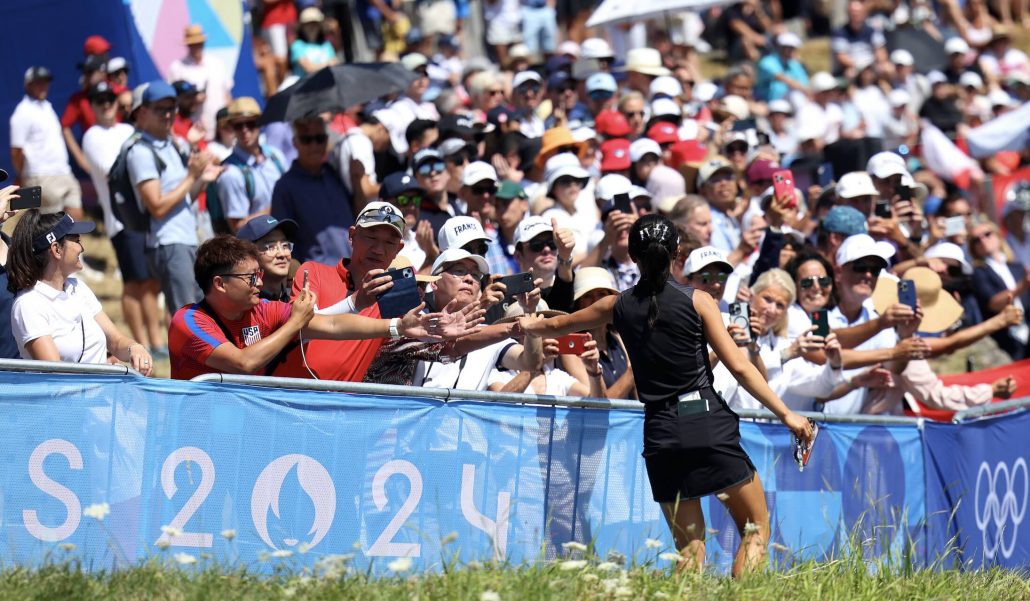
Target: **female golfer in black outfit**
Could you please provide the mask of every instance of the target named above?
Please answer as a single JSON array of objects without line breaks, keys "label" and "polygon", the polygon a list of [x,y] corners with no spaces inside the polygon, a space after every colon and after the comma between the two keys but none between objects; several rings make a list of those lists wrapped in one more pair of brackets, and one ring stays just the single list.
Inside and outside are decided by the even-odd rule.
[{"label": "female golfer in black outfit", "polygon": [[739,350],[724,326],[717,303],[708,294],[680,284],[670,277],[670,262],[675,258],[678,242],[677,230],[669,220],[653,214],[639,219],[630,230],[629,253],[640,269],[640,282],[633,288],[575,313],[527,324],[527,329],[548,339],[613,323],[626,345],[633,366],[639,398],[645,403],[644,456],[654,499],[661,504],[679,550],[685,557],[684,566],[703,566],[705,525],[699,498],[717,493],[734,519],[743,540],[733,563],[734,577],[763,565],[769,539],[769,517],[763,490],[755,468],[740,445],[738,418],[711,387],[713,379],[706,348],[709,344],[742,385],[804,441],[812,439],[810,422],[791,411],[776,395]]}]

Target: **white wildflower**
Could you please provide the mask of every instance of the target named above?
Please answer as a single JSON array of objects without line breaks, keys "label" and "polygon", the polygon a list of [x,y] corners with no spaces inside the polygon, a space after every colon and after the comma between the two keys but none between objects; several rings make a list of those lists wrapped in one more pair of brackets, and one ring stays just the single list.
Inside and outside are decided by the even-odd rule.
[{"label": "white wildflower", "polygon": [[110,512],[110,507],[108,503],[104,502],[105,503],[93,504],[85,508],[83,511],[84,516],[93,518],[101,522]]},{"label": "white wildflower", "polygon": [[745,535],[751,534],[755,534],[759,533],[759,527],[757,524],[750,522],[745,523],[744,532]]},{"label": "white wildflower", "polygon": [[236,531],[232,529],[226,529],[221,531],[220,535],[226,540],[231,541],[236,537]]},{"label": "white wildflower", "polygon": [[652,549],[658,549],[664,547],[663,543],[659,540],[651,538],[645,539],[645,547]]},{"label": "white wildflower", "polygon": [[600,564],[596,566],[597,570],[604,572],[614,571],[619,569],[619,564],[612,562],[608,561]]},{"label": "white wildflower", "polygon": [[166,525],[161,526],[161,530],[167,537],[172,538],[178,537],[183,535],[183,531],[181,529]]},{"label": "white wildflower", "polygon": [[716,498],[720,501],[725,502],[729,500],[729,495],[725,493],[718,493],[717,495],[716,493]]},{"label": "white wildflower", "polygon": [[618,586],[614,591],[614,597],[619,598],[629,597],[633,595],[632,589],[626,586]]},{"label": "white wildflower", "polygon": [[62,543],[58,545],[61,550],[68,552],[74,551],[76,549],[76,545],[72,543]]},{"label": "white wildflower", "polygon": [[587,546],[581,543],[574,541],[570,541],[562,544],[562,548],[567,552],[579,551],[580,552],[587,552]]},{"label": "white wildflower", "polygon": [[[441,540],[441,544],[446,545],[455,542],[458,538],[458,534],[455,530],[445,535]],[[490,590],[486,592],[491,592]]]},{"label": "white wildflower", "polygon": [[171,542],[166,538],[162,538],[155,542],[155,546],[162,551],[167,549],[171,546]]},{"label": "white wildflower", "polygon": [[191,554],[183,553],[178,553],[173,556],[174,560],[181,565],[189,565],[193,564],[197,562],[197,558]]},{"label": "white wildflower", "polygon": [[274,558],[287,558],[293,556],[293,551],[289,550],[280,550],[278,549],[271,552],[270,556]]},{"label": "white wildflower", "polygon": [[568,560],[559,563],[559,568],[563,571],[580,570],[586,567],[588,563],[586,560]]},{"label": "white wildflower", "polygon": [[501,601],[501,597],[496,591],[483,591],[480,596],[480,601]]},{"label": "white wildflower", "polygon": [[783,553],[789,553],[790,549],[784,545],[775,542],[770,545],[774,550]]},{"label": "white wildflower", "polygon": [[658,558],[665,561],[676,562],[681,562],[686,560],[681,554],[674,552],[666,552],[658,555]]},{"label": "white wildflower", "polygon": [[669,594],[662,591],[656,591],[651,594],[651,598],[661,600],[670,599],[671,597]]},{"label": "white wildflower", "polygon": [[395,573],[402,573],[408,571],[412,568],[412,559],[405,557],[389,562],[387,566],[389,570]]},{"label": "white wildflower", "polygon": [[587,572],[587,573],[582,574],[581,579],[586,582],[591,583],[595,582],[599,580],[599,576],[595,574]]}]

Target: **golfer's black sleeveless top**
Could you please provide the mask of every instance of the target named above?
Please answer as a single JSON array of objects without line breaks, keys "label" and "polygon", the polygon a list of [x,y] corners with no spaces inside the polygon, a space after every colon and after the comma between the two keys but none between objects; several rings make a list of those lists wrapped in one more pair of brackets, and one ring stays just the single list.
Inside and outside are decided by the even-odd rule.
[{"label": "golfer's black sleeveless top", "polygon": [[638,397],[645,403],[667,401],[687,392],[710,387],[713,381],[707,353],[707,341],[703,331],[701,319],[693,306],[692,296],[694,289],[680,284],[670,278],[662,292],[657,295],[659,311],[654,328],[648,325],[649,297],[636,286],[620,294],[614,306],[613,322],[623,340],[631,360]]}]

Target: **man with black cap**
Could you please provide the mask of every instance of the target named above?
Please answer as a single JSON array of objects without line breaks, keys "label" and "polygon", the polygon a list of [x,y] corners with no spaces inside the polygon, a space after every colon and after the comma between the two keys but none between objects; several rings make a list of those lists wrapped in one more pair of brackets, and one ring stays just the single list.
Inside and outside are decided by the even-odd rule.
[{"label": "man with black cap", "polygon": [[271,216],[259,216],[246,223],[237,234],[238,238],[253,242],[259,251],[258,264],[263,273],[262,284],[259,294],[260,299],[289,302],[291,282],[289,275],[294,245],[292,241],[298,230],[298,224],[290,219],[279,220]]},{"label": "man with black cap", "polygon": [[61,118],[62,131],[65,142],[71,155],[83,171],[89,171],[89,166],[72,129],[77,124],[82,134],[96,123],[96,118],[89,99],[89,93],[93,85],[106,80],[106,56],[88,56],[80,66],[82,71],[81,82],[81,88],[70,97]]},{"label": "man with black cap", "polygon": [[419,226],[420,230],[430,226],[434,240],[444,222],[451,217],[463,214],[452,202],[456,199],[447,190],[450,179],[444,160],[439,152],[434,149],[424,149],[413,156],[412,170],[420,187],[426,192],[421,209],[422,218],[429,222],[427,226]]},{"label": "man with black cap", "polygon": [[44,66],[29,67],[24,76],[26,95],[17,106],[10,120],[10,144],[12,165],[17,173],[16,183],[24,187],[42,186],[42,200],[41,213],[51,213],[63,210],[74,218],[82,218],[81,187],[71,172],[67,148],[62,137],[62,127],[54,108],[47,99],[53,74]]}]

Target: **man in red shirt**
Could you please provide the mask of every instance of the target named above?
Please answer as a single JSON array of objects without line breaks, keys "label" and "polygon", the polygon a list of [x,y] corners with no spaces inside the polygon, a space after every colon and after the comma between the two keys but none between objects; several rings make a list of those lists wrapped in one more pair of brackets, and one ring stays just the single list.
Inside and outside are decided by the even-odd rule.
[{"label": "man in red shirt", "polygon": [[88,94],[93,85],[106,79],[106,58],[98,55],[89,55],[80,66],[82,70],[82,88],[71,96],[61,118],[61,124],[66,145],[72,157],[83,171],[88,173],[90,168],[88,161],[85,156],[72,129],[76,124],[80,126],[80,135],[85,133],[89,128],[96,124],[96,117],[91,106]]},{"label": "man in red shirt", "polygon": [[[194,269],[197,281],[205,295],[200,303],[184,306],[176,312],[169,329],[169,344],[172,378],[189,379],[204,373],[261,374],[300,333],[306,339],[347,340],[364,343],[372,339],[408,337],[419,339],[440,340],[432,332],[443,332],[449,325],[441,314],[420,314],[421,305],[401,318],[385,320],[354,314],[313,315],[317,296],[302,284],[294,296],[293,304],[262,300],[259,296],[263,275],[258,263],[258,250],[253,243],[230,236],[217,236],[199,247]],[[449,331],[452,338],[464,331],[462,327]]]},{"label": "man in red shirt", "polygon": [[183,80],[179,80],[171,83],[176,92],[177,109],[172,127],[172,132],[187,142],[193,148],[203,151],[207,147],[206,133],[202,124],[196,121],[194,117],[201,107],[199,91],[193,83]]},{"label": "man in red shirt", "polygon": [[[401,212],[389,202],[370,202],[358,215],[348,233],[351,249],[351,257],[334,266],[308,261],[301,265],[297,273],[309,272],[310,290],[317,293],[320,307],[329,307],[348,299],[350,312],[376,319],[381,315],[375,298],[392,287],[391,277],[384,273],[403,246],[404,218]],[[306,345],[306,365],[299,349],[291,352],[281,367],[274,372],[275,376],[310,378],[343,381],[361,381],[383,341],[378,339],[339,341],[313,341]],[[295,277],[293,292],[294,298],[301,288],[302,277]]]}]

